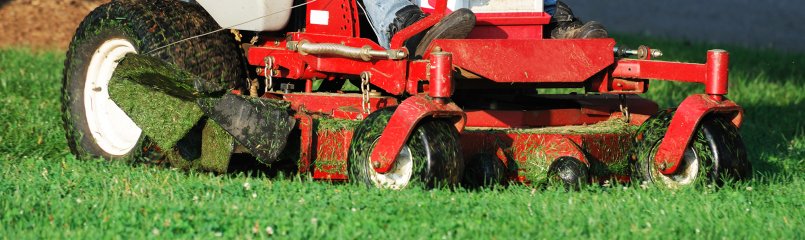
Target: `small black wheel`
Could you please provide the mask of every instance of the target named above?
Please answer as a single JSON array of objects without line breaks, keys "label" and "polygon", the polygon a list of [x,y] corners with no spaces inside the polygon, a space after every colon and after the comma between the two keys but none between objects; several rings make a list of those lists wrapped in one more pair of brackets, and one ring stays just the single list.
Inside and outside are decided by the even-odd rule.
[{"label": "small black wheel", "polygon": [[574,157],[564,156],[566,157],[560,157],[551,164],[547,173],[548,175],[548,180],[549,184],[560,184],[567,190],[572,190],[579,191],[582,187],[590,184],[589,172],[589,168],[585,163]]},{"label": "small black wheel", "polygon": [[420,122],[414,130],[398,156],[391,170],[384,174],[377,173],[371,165],[370,156],[373,149],[389,120],[394,112],[395,108],[384,108],[371,114],[356,128],[351,143],[348,158],[348,174],[350,181],[372,187],[391,189],[401,189],[417,185],[427,188],[446,186],[453,186],[459,183],[464,169],[464,164],[459,141],[459,135],[454,126],[445,121],[436,119],[427,119]]},{"label": "small black wheel", "polygon": [[109,98],[108,83],[119,59],[130,53],[146,54],[174,64],[208,81],[219,81],[218,86],[235,86],[236,82],[246,80],[242,54],[233,37],[224,32],[220,32],[169,46],[161,50],[157,49],[183,39],[218,29],[218,25],[200,6],[179,1],[147,0],[116,0],[98,7],[83,20],[73,38],[67,53],[63,75],[62,102],[62,118],[68,144],[72,152],[81,159],[98,157],[131,161],[137,159],[150,161],[163,155],[154,153],[158,148],[152,144],[137,125]]},{"label": "small black wheel", "polygon": [[474,156],[466,163],[464,177],[462,183],[464,187],[472,189],[481,188],[487,188],[506,183],[506,168],[498,157],[490,153],[482,153]]},{"label": "small black wheel", "polygon": [[633,168],[632,175],[632,181],[638,183],[649,182],[669,188],[677,188],[689,186],[713,185],[720,186],[729,181],[745,180],[751,177],[752,171],[751,165],[747,157],[746,150],[736,126],[726,119],[717,115],[709,115],[702,120],[695,133],[694,138],[686,150],[677,172],[671,175],[663,175],[654,164],[654,157],[658,148],[664,137],[675,111],[671,109],[657,113],[647,120],[637,131],[634,138],[634,144],[630,156]]}]

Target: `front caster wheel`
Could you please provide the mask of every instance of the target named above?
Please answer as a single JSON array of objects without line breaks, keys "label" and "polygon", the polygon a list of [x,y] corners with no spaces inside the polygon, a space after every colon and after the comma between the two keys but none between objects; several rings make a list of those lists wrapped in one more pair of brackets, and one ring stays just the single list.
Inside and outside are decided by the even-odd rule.
[{"label": "front caster wheel", "polygon": [[645,122],[635,134],[633,150],[630,156],[633,166],[633,182],[650,182],[670,188],[676,188],[699,185],[714,185],[719,186],[729,181],[745,180],[752,176],[751,165],[747,158],[745,147],[736,127],[729,121],[721,117],[713,115],[705,117],[699,125],[691,142],[685,152],[676,173],[669,175],[662,174],[654,163],[654,157],[675,112],[670,110],[658,113]]},{"label": "front caster wheel", "polygon": [[553,185],[561,185],[567,190],[579,191],[585,186],[590,184],[589,171],[589,167],[583,162],[573,157],[565,156],[566,157],[561,157],[554,161],[550,166],[547,174],[548,174],[549,183]]},{"label": "front caster wheel", "polygon": [[369,115],[355,130],[349,150],[348,171],[350,181],[364,184],[371,187],[390,189],[401,189],[417,185],[429,188],[444,186],[453,186],[459,184],[464,168],[458,133],[454,126],[445,121],[433,119],[424,120],[418,124],[407,141],[389,172],[382,174],[375,171],[371,164],[370,155],[389,120],[394,112],[395,108],[385,108],[377,111]]}]

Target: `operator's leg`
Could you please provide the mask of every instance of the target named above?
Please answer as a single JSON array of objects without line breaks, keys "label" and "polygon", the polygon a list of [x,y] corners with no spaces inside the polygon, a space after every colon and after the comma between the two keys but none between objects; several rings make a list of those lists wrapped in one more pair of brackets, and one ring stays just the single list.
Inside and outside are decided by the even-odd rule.
[{"label": "operator's leg", "polygon": [[555,15],[556,9],[557,0],[544,0],[544,11],[552,16]]},{"label": "operator's leg", "polygon": [[591,21],[585,23],[575,16],[569,6],[561,1],[553,0],[545,0],[545,11],[552,15],[551,24],[546,29],[550,37],[556,39],[577,39],[600,38],[604,38],[608,37],[608,32],[602,24],[595,21]]},{"label": "operator's leg", "polygon": [[[399,31],[417,22],[425,17],[424,12],[417,6],[407,0],[362,0],[366,8],[368,17],[378,38],[378,43],[385,48],[390,48],[390,42],[393,36]],[[438,23],[428,30],[409,38],[404,44],[408,50],[411,58],[416,58],[424,54],[426,49],[434,39],[462,39],[467,37],[475,25],[475,16],[469,9],[459,9],[446,16]]]},{"label": "operator's leg", "polygon": [[[396,31],[392,32],[395,20],[398,16],[398,12],[406,7],[410,10],[412,6],[418,10],[420,9],[410,1],[406,0],[363,0],[368,16],[372,24],[373,29],[378,38],[378,41],[381,46],[388,49],[391,38]],[[415,17],[417,21],[424,17],[424,14],[420,12],[421,16],[417,18],[414,16],[408,16],[408,18]]]}]

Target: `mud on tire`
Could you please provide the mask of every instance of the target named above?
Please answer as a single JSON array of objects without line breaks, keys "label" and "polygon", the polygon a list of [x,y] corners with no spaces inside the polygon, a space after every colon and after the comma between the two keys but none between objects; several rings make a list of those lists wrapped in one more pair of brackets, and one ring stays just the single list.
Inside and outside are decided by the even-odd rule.
[{"label": "mud on tire", "polygon": [[[355,130],[349,150],[348,161],[348,172],[350,181],[371,187],[399,189],[417,186],[428,188],[457,185],[460,181],[464,170],[464,164],[459,141],[459,135],[454,126],[444,120],[432,119],[422,120],[414,130],[405,145],[403,150],[389,173],[383,174],[376,173],[370,162],[370,155],[383,130],[394,112],[395,108],[385,108],[370,114]],[[398,181],[386,181],[378,180],[378,177],[396,179]],[[394,174],[398,176],[389,176]]]},{"label": "mud on tire", "polygon": [[[174,64],[204,79],[219,81],[225,86],[233,87],[245,79],[245,74],[242,53],[232,37],[227,32],[220,32],[172,45],[163,49],[154,51],[158,48],[188,37],[212,31],[219,28],[212,18],[199,6],[178,1],[154,0],[118,0],[103,5],[92,11],[79,26],[72,40],[67,53],[63,75],[62,102],[62,116],[68,144],[72,152],[80,158],[102,157],[108,159],[132,160],[142,158],[149,161],[161,155],[152,153],[157,149],[145,136],[133,138],[131,133],[126,137],[129,141],[117,152],[111,153],[100,146],[96,138],[101,138],[100,134],[93,134],[88,123],[88,109],[84,104],[91,100],[85,99],[88,89],[101,92],[108,91],[102,87],[88,88],[89,79],[97,80],[104,77],[91,77],[94,72],[89,69],[94,55],[98,58],[98,53],[102,46],[109,46],[110,39],[129,46],[139,54],[147,54]],[[129,151],[124,150],[136,141]],[[103,117],[92,121],[104,121]]]}]

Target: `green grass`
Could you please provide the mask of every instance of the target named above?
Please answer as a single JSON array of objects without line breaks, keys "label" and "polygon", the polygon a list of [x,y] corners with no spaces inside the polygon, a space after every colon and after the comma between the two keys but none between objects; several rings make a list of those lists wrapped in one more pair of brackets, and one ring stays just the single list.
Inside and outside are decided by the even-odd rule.
[{"label": "green grass", "polygon": [[[54,52],[37,53],[14,49],[0,50],[0,238],[143,238],[150,237],[213,238],[217,236],[239,238],[264,238],[270,235],[295,238],[452,238],[461,239],[494,238],[498,239],[515,238],[529,239],[583,237],[602,239],[621,238],[688,238],[693,237],[739,239],[748,238],[799,239],[805,226],[805,173],[805,105],[805,56],[733,48],[730,97],[747,109],[746,124],[742,132],[756,171],[754,180],[722,189],[693,189],[674,191],[635,187],[595,187],[579,192],[565,192],[557,189],[537,190],[522,185],[496,190],[458,191],[411,189],[399,192],[374,190],[343,184],[333,184],[296,178],[287,179],[195,173],[142,165],[136,166],[104,161],[78,161],[68,152],[61,126],[59,96],[63,54]],[[621,40],[634,46],[644,43],[665,50],[667,59],[704,62],[704,51],[712,46],[624,36]],[[699,86],[661,82],[652,84],[649,97],[667,108],[677,104],[688,94],[703,91]]]}]

